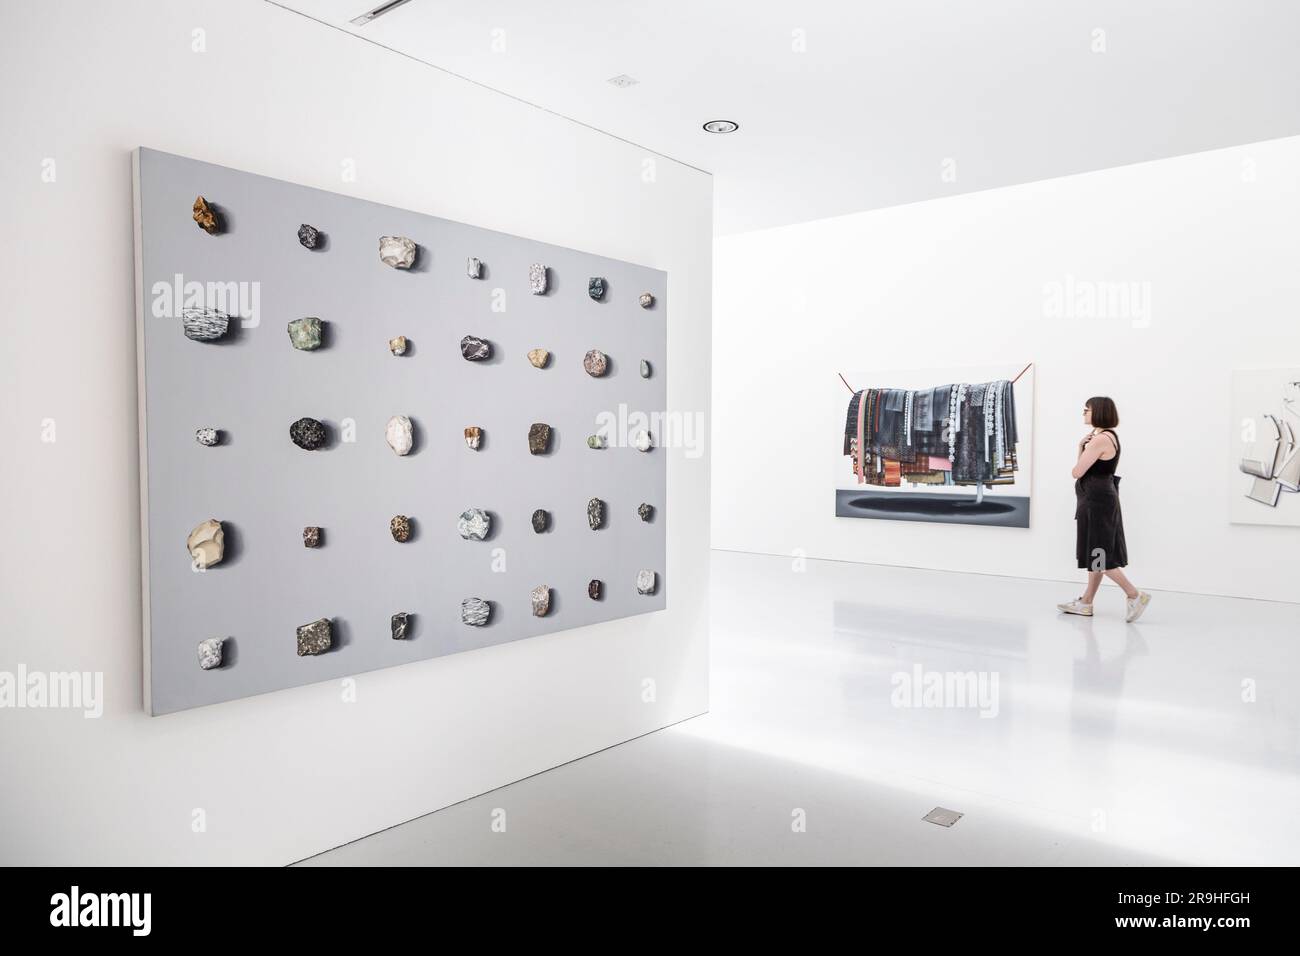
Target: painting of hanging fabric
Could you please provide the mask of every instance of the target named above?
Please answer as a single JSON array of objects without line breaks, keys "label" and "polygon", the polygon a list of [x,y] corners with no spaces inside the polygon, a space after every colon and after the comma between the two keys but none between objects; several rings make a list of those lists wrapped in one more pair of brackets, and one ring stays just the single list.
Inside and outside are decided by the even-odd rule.
[{"label": "painting of hanging fabric", "polygon": [[836,482],[836,516],[844,517],[1028,528],[1034,368],[1023,364],[1014,366],[891,372],[844,372],[835,377],[837,421],[843,421],[843,438]]},{"label": "painting of hanging fabric", "polygon": [[1232,523],[1300,526],[1300,368],[1234,371],[1232,378],[1232,405],[1229,467],[1230,519]]}]

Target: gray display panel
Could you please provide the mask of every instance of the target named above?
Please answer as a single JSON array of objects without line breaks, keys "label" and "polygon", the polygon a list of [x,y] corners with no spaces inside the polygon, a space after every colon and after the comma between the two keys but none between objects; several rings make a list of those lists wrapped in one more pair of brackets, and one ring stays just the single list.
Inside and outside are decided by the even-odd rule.
[{"label": "gray display panel", "polygon": [[[640,452],[629,443],[638,419],[665,409],[667,274],[656,270],[142,148],[135,162],[145,629],[146,709],[160,714],[666,608],[666,464],[663,449]],[[180,310],[200,289],[206,303],[242,315],[220,342],[196,342],[184,336]],[[224,522],[226,559],[206,571],[194,571],[185,541],[190,530],[209,517]],[[334,621],[334,649],[318,656],[297,656],[296,627],[324,617]],[[325,321],[325,345],[310,353],[292,347],[286,323],[309,315]],[[408,272],[380,262],[379,238],[392,235],[415,240],[419,257]],[[327,423],[328,447],[308,452],[290,442],[289,425],[305,415]],[[385,442],[385,424],[394,415],[408,415],[415,425],[415,449],[401,458]],[[456,518],[471,506],[490,512],[493,528],[487,541],[462,540]],[[469,596],[492,602],[491,623],[480,628],[460,623],[461,600]],[[223,231],[210,236],[190,216],[198,194],[216,207]],[[224,663],[211,671],[198,667],[198,643],[223,637]],[[492,342],[490,361],[466,362],[459,341],[469,333]],[[550,453],[530,455],[527,432],[534,421],[553,426]],[[602,423],[630,421],[633,429],[610,431],[610,447],[592,451],[585,441]],[[610,371],[599,379],[584,372],[583,355],[595,347],[610,356]],[[397,513],[412,517],[416,533],[406,544],[393,541],[388,522]],[[529,591],[540,584],[553,589],[549,615],[532,616]],[[539,297],[528,290],[530,263],[547,265],[549,290]],[[586,503],[595,496],[606,503],[605,527],[589,530]],[[406,640],[390,637],[390,616],[403,610],[413,616]],[[304,222],[322,232],[318,249],[304,248],[296,235]],[[657,590],[645,596],[635,586],[641,568],[656,572]],[[222,443],[206,448],[194,436],[204,426],[221,430]],[[535,534],[529,519],[538,508],[551,512],[550,530]],[[485,431],[481,450],[470,450],[462,432],[475,424]],[[526,356],[533,347],[551,351],[550,366],[538,370]],[[303,547],[305,526],[323,528],[321,548]],[[392,355],[387,342],[401,334],[411,343],[403,356]],[[606,279],[602,302],[587,294],[592,276]],[[466,275],[470,256],[483,261],[481,279]],[[601,601],[587,596],[592,578],[605,584]],[[650,522],[637,515],[643,501],[655,509]],[[643,291],[656,297],[649,310],[638,305]]]}]

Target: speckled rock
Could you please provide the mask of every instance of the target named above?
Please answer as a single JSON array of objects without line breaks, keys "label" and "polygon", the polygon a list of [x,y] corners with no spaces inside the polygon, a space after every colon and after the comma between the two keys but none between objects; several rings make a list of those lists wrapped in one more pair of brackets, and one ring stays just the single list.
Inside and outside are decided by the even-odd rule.
[{"label": "speckled rock", "polygon": [[394,540],[400,543],[406,542],[410,540],[412,532],[411,520],[407,516],[401,515],[395,515],[390,522],[390,532]]},{"label": "speckled rock", "polygon": [[550,524],[550,515],[545,509],[537,509],[532,513],[531,520],[531,525],[534,532],[539,534],[545,532],[548,528]]},{"label": "speckled rock", "polygon": [[320,241],[320,233],[315,227],[308,224],[301,224],[297,234],[298,239],[301,245],[308,249],[316,249]]},{"label": "speckled rock", "polygon": [[643,292],[639,298],[640,307],[644,309],[649,309],[654,305],[655,299],[653,295],[648,292]]},{"label": "speckled rock", "polygon": [[654,512],[654,508],[650,504],[642,502],[637,509],[638,515],[643,522],[648,522],[652,520]]},{"label": "speckled rock", "polygon": [[547,268],[543,264],[537,263],[532,263],[529,268],[529,282],[530,292],[535,295],[544,295],[547,290]]},{"label": "speckled rock", "polygon": [[298,656],[311,656],[318,655],[330,649],[332,645],[332,621],[328,618],[323,618],[308,624],[299,626],[296,630]]},{"label": "speckled rock", "polygon": [[304,547],[314,549],[321,547],[322,535],[322,529],[318,526],[308,526],[303,529],[302,535]]},{"label": "speckled rock", "polygon": [[320,348],[322,341],[323,324],[319,317],[305,317],[289,321],[287,328],[288,334],[294,348],[299,350],[310,351]]},{"label": "speckled rock", "polygon": [[587,505],[587,517],[591,530],[598,530],[603,526],[605,518],[605,504],[600,498],[591,498]]},{"label": "speckled rock", "polygon": [[182,322],[185,336],[195,341],[215,341],[225,336],[229,328],[229,316],[217,310],[187,308],[182,310]]},{"label": "speckled rock", "polygon": [[536,348],[529,351],[527,355],[529,361],[535,368],[544,369],[550,361],[550,352],[542,348]]},{"label": "speckled rock", "polygon": [[470,626],[485,626],[490,619],[491,609],[490,602],[477,597],[471,597],[463,600],[461,606],[461,619],[463,624]]},{"label": "speckled rock", "polygon": [[601,377],[605,375],[608,369],[608,358],[601,350],[593,349],[584,354],[583,365],[586,372],[593,377]]},{"label": "speckled rock", "polygon": [[322,448],[326,441],[326,429],[321,421],[308,417],[303,417],[292,423],[289,430],[290,437],[294,444],[305,450],[316,450]]},{"label": "speckled rock", "polygon": [[398,612],[392,615],[390,622],[391,636],[393,640],[402,640],[406,638],[411,615],[407,612]]},{"label": "speckled rock", "polygon": [[385,264],[398,269],[409,269],[414,262],[416,254],[416,244],[408,238],[397,236],[384,236],[379,239],[379,252],[380,260]]},{"label": "speckled rock", "polygon": [[207,670],[221,667],[224,638],[209,638],[199,642],[197,648],[199,668]]},{"label": "speckled rock", "polygon": [[596,301],[600,301],[604,297],[606,289],[605,279],[601,277],[590,277],[588,290],[590,298]]},{"label": "speckled rock", "polygon": [[191,557],[193,567],[204,570],[221,562],[224,556],[224,529],[221,522],[213,517],[194,527],[187,537],[186,547]]},{"label": "speckled rock", "polygon": [[203,427],[196,430],[195,437],[198,444],[208,447],[219,445],[220,435],[217,429],[210,427]]},{"label": "speckled rock", "polygon": [[550,608],[551,594],[549,587],[545,585],[534,587],[530,593],[530,601],[533,615],[539,617],[545,616],[548,612]]},{"label": "speckled rock", "polygon": [[653,570],[643,569],[638,571],[636,579],[636,584],[637,592],[642,595],[649,595],[653,594],[656,588],[656,575]]},{"label": "speckled rock", "polygon": [[484,510],[477,508],[470,508],[460,514],[456,528],[461,537],[466,540],[485,540],[490,532],[491,524],[490,515]]},{"label": "speckled rock", "polygon": [[551,436],[551,427],[545,423],[535,423],[530,426],[528,438],[529,450],[531,454],[536,455],[544,454],[548,452]]},{"label": "speckled rock", "polygon": [[476,336],[467,335],[462,338],[460,345],[462,356],[469,361],[481,361],[490,358],[492,350],[489,342]]}]

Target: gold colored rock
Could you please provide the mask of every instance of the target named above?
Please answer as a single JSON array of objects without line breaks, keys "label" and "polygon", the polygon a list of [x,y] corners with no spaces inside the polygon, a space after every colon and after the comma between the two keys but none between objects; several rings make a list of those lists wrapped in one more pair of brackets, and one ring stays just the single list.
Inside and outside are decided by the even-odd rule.
[{"label": "gold colored rock", "polygon": [[193,206],[193,219],[199,227],[209,234],[216,234],[219,230],[219,225],[216,213],[203,196],[199,195],[195,200]]}]

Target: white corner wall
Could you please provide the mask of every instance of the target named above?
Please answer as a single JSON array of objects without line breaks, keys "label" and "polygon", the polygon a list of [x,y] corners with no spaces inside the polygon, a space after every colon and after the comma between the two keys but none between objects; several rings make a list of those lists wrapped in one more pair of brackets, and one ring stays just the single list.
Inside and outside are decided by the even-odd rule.
[{"label": "white corner wall", "polygon": [[[1291,138],[717,239],[715,243],[713,544],[714,548],[1070,581],[1083,579],[1074,562],[1073,448],[1085,431],[1081,408],[1091,394],[1113,395],[1122,414],[1122,497],[1133,580],[1142,587],[1300,602],[1300,529],[1229,525],[1228,500],[1229,383],[1233,368],[1300,366],[1300,138]],[[834,517],[834,477],[848,466],[840,453],[847,392],[836,371],[999,364],[1035,361],[1037,393],[1031,528],[1025,531]],[[1141,318],[1051,318],[1044,289],[1073,280],[1150,284],[1149,324]]]},{"label": "white corner wall", "polygon": [[[0,516],[0,670],[103,672],[104,714],[95,720],[71,710],[0,709],[0,861],[9,864],[280,864],[289,862],[707,710],[709,459],[668,448],[667,611],[357,676],[354,704],[335,681],[153,719],[141,709],[141,623],[130,150],[141,145],[665,269],[670,277],[668,384],[670,410],[710,412],[711,177],[659,157],[654,183],[642,179],[645,151],[256,0],[156,0],[113,4],[82,0],[49,5],[9,22],[0,39],[5,150],[0,151],[0,286],[5,289]],[[646,678],[655,681],[655,701],[645,700]]]}]

